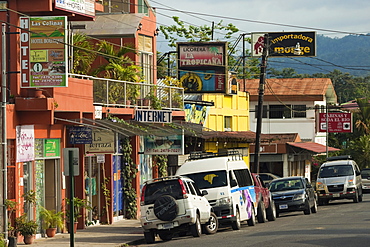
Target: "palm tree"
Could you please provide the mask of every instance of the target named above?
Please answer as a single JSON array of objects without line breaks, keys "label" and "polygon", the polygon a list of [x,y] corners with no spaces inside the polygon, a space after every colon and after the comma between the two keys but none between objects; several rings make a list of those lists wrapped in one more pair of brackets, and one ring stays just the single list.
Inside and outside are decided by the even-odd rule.
[{"label": "palm tree", "polygon": [[73,65],[71,71],[73,73],[87,75],[89,75],[91,69],[91,65],[95,59],[96,58],[96,54],[94,51],[93,53],[94,47],[92,43],[86,35],[81,33],[75,33],[73,36]]},{"label": "palm tree", "polygon": [[358,116],[358,118],[355,124],[356,128],[360,131],[364,131],[362,132],[366,135],[370,134],[370,109],[369,100],[366,96],[365,98],[359,98],[356,100],[359,107],[359,111],[357,112]]}]

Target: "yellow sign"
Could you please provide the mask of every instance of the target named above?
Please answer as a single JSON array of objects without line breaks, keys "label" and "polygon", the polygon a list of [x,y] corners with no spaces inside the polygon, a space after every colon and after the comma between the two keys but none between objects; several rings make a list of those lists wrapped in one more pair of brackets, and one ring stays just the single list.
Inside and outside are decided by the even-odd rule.
[{"label": "yellow sign", "polygon": [[48,62],[48,54],[47,50],[30,50],[30,61],[33,62]]}]

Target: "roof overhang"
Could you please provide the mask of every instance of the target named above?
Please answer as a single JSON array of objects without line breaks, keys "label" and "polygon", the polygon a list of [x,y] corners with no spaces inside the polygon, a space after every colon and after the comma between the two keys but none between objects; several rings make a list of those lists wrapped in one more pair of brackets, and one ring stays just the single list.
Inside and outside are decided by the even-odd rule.
[{"label": "roof overhang", "polygon": [[[76,26],[75,30],[90,36],[99,38],[134,37],[137,32],[140,23],[145,15],[146,14],[114,14],[104,14],[96,15],[95,21],[91,22],[86,21],[80,22],[73,22],[72,26]],[[84,29],[79,29],[80,26],[84,26]]]},{"label": "roof overhang", "polygon": [[327,147],[324,145],[318,143],[310,142],[287,142],[288,145],[294,147],[302,149],[315,153],[325,153],[328,148],[329,153],[330,152],[339,151],[341,150],[336,148],[331,147]]}]

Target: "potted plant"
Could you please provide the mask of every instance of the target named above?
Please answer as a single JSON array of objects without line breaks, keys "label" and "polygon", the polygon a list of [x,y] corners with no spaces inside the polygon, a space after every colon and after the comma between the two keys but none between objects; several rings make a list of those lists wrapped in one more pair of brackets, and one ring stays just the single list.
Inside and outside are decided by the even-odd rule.
[{"label": "potted plant", "polygon": [[58,228],[63,228],[63,222],[64,224],[63,217],[64,216],[63,212],[57,212],[54,210],[49,210],[43,207],[41,207],[40,215],[42,219],[43,223],[42,226],[46,231],[46,235],[49,237],[54,237]]},{"label": "potted plant", "polygon": [[[85,209],[90,210],[92,210],[92,208],[89,201],[86,199],[81,199],[77,197],[75,197],[73,198],[74,214],[74,232],[76,232],[77,228],[78,218],[82,217],[81,210]],[[70,228],[69,226],[70,222],[70,207],[67,211],[66,209],[66,215],[67,229],[69,232]],[[70,201],[68,198],[66,201],[68,205],[70,205]]]},{"label": "potted plant", "polygon": [[38,228],[38,224],[33,220],[28,220],[26,214],[23,214],[23,215],[17,218],[16,221],[16,227],[19,232],[23,235],[25,244],[32,244],[34,239],[34,234],[36,234]]},{"label": "potted plant", "polygon": [[132,83],[126,83],[126,100],[128,104],[128,100],[131,103],[135,103],[138,98],[140,94],[140,85]]},{"label": "potted plant", "polygon": [[8,247],[16,247],[17,245],[19,233],[15,226],[15,222],[13,222],[12,218],[14,215],[14,213],[18,204],[16,201],[11,201],[13,200],[6,199],[4,204],[5,204],[6,207],[8,212],[8,241],[9,239]]}]

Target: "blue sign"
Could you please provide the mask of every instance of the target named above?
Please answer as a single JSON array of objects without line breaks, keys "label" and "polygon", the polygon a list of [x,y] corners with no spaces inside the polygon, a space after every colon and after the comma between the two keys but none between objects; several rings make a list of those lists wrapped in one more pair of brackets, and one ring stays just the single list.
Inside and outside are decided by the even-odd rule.
[{"label": "blue sign", "polygon": [[87,127],[75,126],[74,126],[69,129],[69,143],[72,144],[91,144],[92,142],[92,129]]}]

